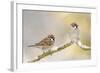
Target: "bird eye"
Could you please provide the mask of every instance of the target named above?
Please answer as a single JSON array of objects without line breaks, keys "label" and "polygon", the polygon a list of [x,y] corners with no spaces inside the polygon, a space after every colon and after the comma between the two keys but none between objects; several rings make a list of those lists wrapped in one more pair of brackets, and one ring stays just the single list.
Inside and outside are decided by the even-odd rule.
[{"label": "bird eye", "polygon": [[77,28],[77,26],[74,26],[74,28]]},{"label": "bird eye", "polygon": [[54,41],[54,38],[49,39],[52,41]]},{"label": "bird eye", "polygon": [[52,37],[50,40],[53,41]]}]

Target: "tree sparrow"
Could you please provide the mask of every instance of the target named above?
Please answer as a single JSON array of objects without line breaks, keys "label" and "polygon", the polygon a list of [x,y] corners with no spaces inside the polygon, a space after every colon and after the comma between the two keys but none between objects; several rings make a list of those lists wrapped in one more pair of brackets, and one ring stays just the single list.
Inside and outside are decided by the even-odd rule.
[{"label": "tree sparrow", "polygon": [[71,26],[70,36],[72,44],[74,41],[76,43],[79,39],[80,41],[79,34],[79,29],[77,24],[76,23],[72,23]]},{"label": "tree sparrow", "polygon": [[55,39],[54,35],[51,34],[49,35],[39,42],[33,45],[29,45],[28,47],[36,47],[42,49],[43,51],[44,52],[48,50],[52,51],[51,50],[51,49],[54,45],[55,41]]},{"label": "tree sparrow", "polygon": [[81,48],[87,49],[91,47],[89,47],[81,43],[80,38],[80,33],[78,32],[80,32],[77,24],[76,23],[72,23],[71,26],[70,36],[72,44],[73,43],[75,43]]}]

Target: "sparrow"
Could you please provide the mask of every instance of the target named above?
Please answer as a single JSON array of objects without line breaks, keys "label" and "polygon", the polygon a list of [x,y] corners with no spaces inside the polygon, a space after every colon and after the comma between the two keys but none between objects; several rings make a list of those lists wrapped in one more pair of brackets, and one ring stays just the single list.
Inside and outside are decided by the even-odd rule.
[{"label": "sparrow", "polygon": [[80,40],[79,31],[78,24],[76,23],[72,23],[71,26],[70,34],[71,42],[73,43],[74,42],[75,43],[79,41]]},{"label": "sparrow", "polygon": [[29,45],[28,47],[35,47],[39,48],[43,50],[43,53],[48,50],[51,51],[51,49],[54,45],[55,41],[55,39],[54,35],[50,34],[49,35],[39,42],[33,45]]},{"label": "sparrow", "polygon": [[70,36],[71,40],[72,43],[76,43],[80,48],[89,49],[90,47],[81,43],[80,38],[80,31],[77,23],[72,23],[71,26]]}]

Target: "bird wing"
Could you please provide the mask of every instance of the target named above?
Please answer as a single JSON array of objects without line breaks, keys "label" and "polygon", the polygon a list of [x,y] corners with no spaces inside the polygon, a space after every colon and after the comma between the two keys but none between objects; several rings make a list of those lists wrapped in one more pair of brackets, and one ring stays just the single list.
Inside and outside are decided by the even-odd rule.
[{"label": "bird wing", "polygon": [[41,42],[34,44],[37,46],[49,46],[53,45],[53,44],[50,38],[46,38],[40,41]]}]

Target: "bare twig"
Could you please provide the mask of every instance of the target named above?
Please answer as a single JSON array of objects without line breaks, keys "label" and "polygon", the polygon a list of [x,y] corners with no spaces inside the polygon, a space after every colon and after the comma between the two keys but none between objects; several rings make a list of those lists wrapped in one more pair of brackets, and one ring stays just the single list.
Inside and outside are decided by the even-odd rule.
[{"label": "bare twig", "polygon": [[28,62],[30,63],[38,61],[45,57],[53,54],[64,49],[72,44],[72,42],[71,42],[69,43],[68,43],[60,47],[56,50],[50,51],[50,50],[38,56],[38,58],[34,60]]},{"label": "bare twig", "polygon": [[[64,49],[68,47],[74,43],[71,42],[69,43],[68,43],[58,48],[57,49],[57,50],[50,51],[50,50],[38,56],[37,59],[31,60],[33,61],[27,61],[30,63],[38,61],[42,59],[47,56],[51,55]],[[77,43],[78,46],[84,50],[92,50],[90,49],[80,47]]]}]

